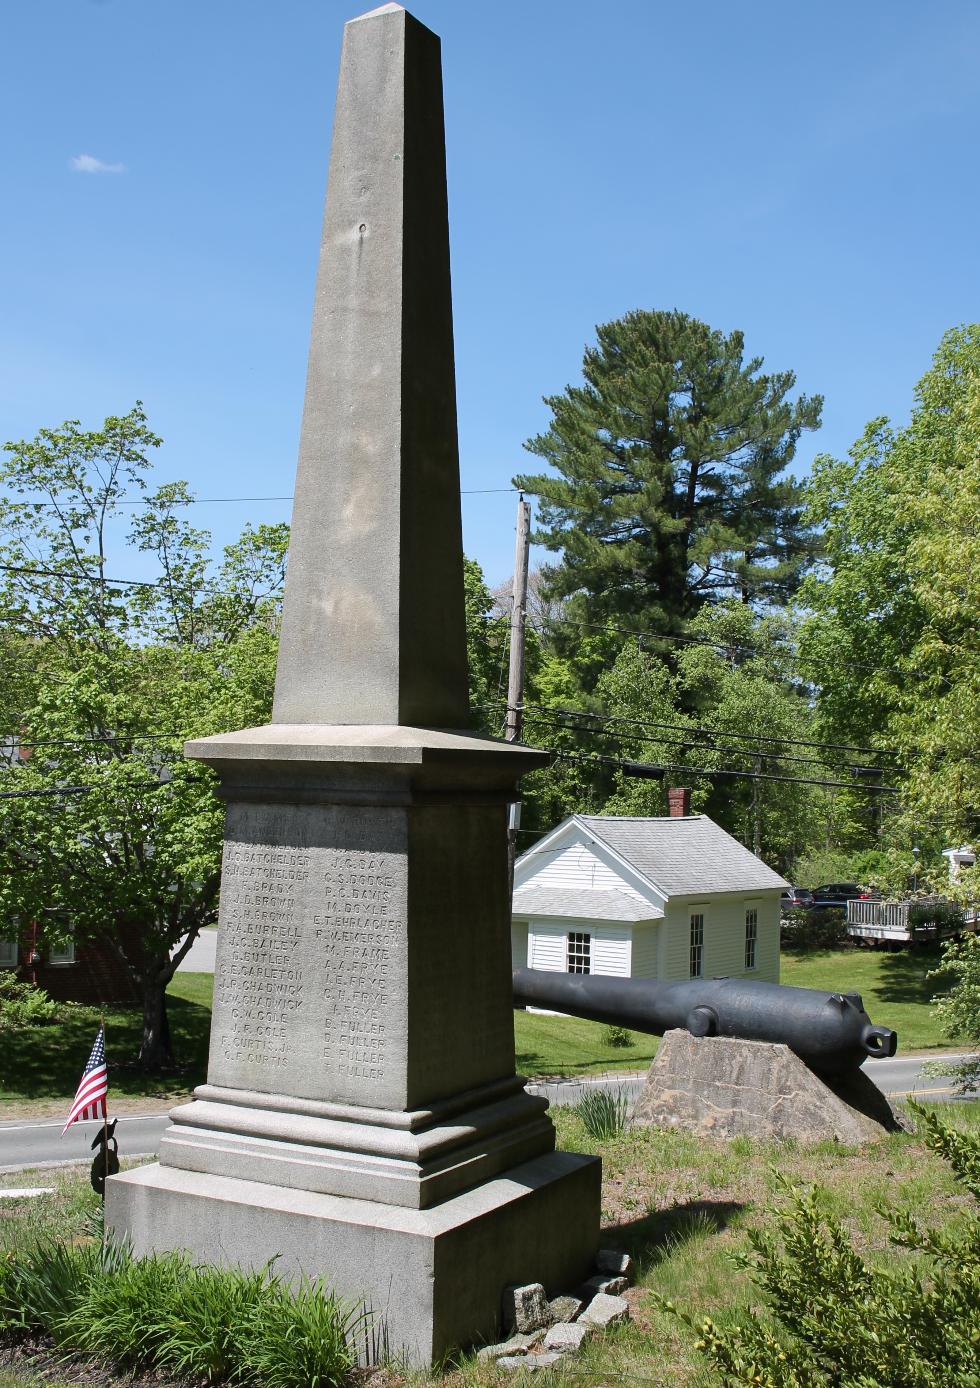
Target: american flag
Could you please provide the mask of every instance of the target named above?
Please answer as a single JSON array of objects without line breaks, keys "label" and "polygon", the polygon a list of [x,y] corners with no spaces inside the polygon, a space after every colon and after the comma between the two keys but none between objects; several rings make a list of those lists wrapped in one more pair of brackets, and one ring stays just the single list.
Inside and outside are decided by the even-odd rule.
[{"label": "american flag", "polygon": [[100,1027],[89,1059],[76,1092],[73,1104],[62,1132],[62,1137],[73,1121],[106,1117],[107,1077],[104,1028]]}]

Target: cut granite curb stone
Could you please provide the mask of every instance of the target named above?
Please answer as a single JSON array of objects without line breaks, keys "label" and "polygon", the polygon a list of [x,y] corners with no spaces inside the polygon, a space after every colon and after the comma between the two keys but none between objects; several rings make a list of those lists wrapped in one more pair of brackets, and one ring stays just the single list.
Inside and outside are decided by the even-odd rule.
[{"label": "cut granite curb stone", "polygon": [[548,1310],[551,1324],[555,1324],[574,1321],[583,1309],[585,1304],[580,1298],[569,1295],[553,1298],[548,1304]]},{"label": "cut granite curb stone", "polygon": [[600,1293],[594,1298],[580,1318],[577,1324],[601,1328],[629,1319],[629,1304],[623,1297]]},{"label": "cut granite curb stone", "polygon": [[506,1288],[503,1295],[503,1319],[506,1329],[526,1334],[550,1324],[549,1305],[544,1286],[538,1283],[521,1286],[511,1286]]},{"label": "cut granite curb stone", "polygon": [[629,1284],[624,1276],[613,1277],[598,1275],[590,1278],[579,1287],[578,1294],[584,1302],[589,1303],[596,1295],[603,1294],[618,1296],[625,1292]]},{"label": "cut granite curb stone", "polygon": [[537,1355],[523,1356],[507,1356],[496,1360],[496,1366],[501,1369],[512,1372],[519,1371],[534,1372],[550,1368],[559,1362],[563,1356],[555,1352],[548,1352]]},{"label": "cut granite curb stone", "polygon": [[554,1351],[563,1355],[572,1354],[579,1350],[592,1331],[593,1326],[579,1322],[574,1324],[564,1323],[556,1324],[548,1331],[544,1340],[545,1351]]},{"label": "cut granite curb stone", "polygon": [[599,1272],[611,1277],[623,1276],[632,1284],[635,1271],[633,1261],[629,1254],[618,1250],[606,1249],[600,1249],[596,1257],[595,1265]]},{"label": "cut granite curb stone", "polygon": [[482,1362],[496,1360],[502,1357],[525,1353],[528,1349],[542,1341],[545,1337],[546,1331],[542,1328],[530,1334],[518,1334],[501,1343],[482,1347],[477,1354],[477,1359]]}]

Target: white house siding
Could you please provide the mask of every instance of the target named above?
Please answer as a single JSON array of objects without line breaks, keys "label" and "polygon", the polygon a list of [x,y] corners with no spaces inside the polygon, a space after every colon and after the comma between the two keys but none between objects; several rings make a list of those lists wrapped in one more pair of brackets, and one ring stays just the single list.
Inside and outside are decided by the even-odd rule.
[{"label": "white house siding", "polygon": [[528,967],[528,925],[526,921],[512,920],[512,959],[514,968]]},{"label": "white house siding", "polygon": [[616,890],[637,901],[647,899],[638,892],[587,843],[573,843],[551,856],[543,856],[543,860],[527,877],[533,876],[535,886],[570,889]]},{"label": "white house siding", "polygon": [[530,921],[528,925],[528,966],[534,969],[557,971],[564,971],[566,964],[566,943],[567,927],[563,924],[535,921]]},{"label": "white house siding", "polygon": [[612,976],[629,977],[631,972],[631,927],[602,926],[584,922],[579,926],[572,926],[573,929],[580,928],[592,934],[591,961],[591,973]]},{"label": "white house siding", "polygon": [[656,923],[640,923],[633,926],[631,953],[632,976],[642,978],[656,978],[658,974],[658,953],[660,929]]},{"label": "white house siding", "polygon": [[[664,942],[660,977],[671,980],[690,978],[690,916],[700,911],[704,916],[703,975],[707,978],[723,976],[746,976],[769,982],[779,982],[779,899],[773,892],[729,898],[714,896],[704,900],[670,901],[662,934]],[[747,908],[758,911],[756,969],[745,969],[745,919]]]},{"label": "white house siding", "polygon": [[595,974],[629,977],[631,969],[631,930],[629,926],[613,926],[587,921],[566,920],[562,921],[531,920],[528,924],[528,943],[527,950],[528,966],[535,969],[565,972],[567,965],[566,945],[568,932],[581,932],[591,934],[591,972]]}]

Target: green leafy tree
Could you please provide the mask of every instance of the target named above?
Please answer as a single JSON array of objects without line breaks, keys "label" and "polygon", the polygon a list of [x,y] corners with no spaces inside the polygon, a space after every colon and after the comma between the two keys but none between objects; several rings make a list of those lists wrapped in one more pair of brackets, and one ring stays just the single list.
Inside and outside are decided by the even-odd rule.
[{"label": "green leafy tree", "polygon": [[509,642],[509,616],[504,615],[497,600],[486,584],[481,567],[476,561],[464,557],[464,593],[471,719],[474,727],[488,735],[499,735],[503,720],[508,678]]},{"label": "green leafy tree", "polygon": [[[2,763],[0,809],[0,909],[4,916],[38,920],[48,939],[96,940],[119,957],[143,996],[142,1067],[154,1072],[172,1060],[164,990],[198,932],[216,913],[223,817],[209,770],[182,757],[182,740],[266,721],[270,709],[287,526],[248,528],[217,566],[209,564],[210,536],[189,526],[184,515],[190,495],[180,482],[148,491],[149,454],[159,443],[138,406],[90,432],[74,421],[8,446],[0,472],[0,598],[5,618],[4,656],[15,678],[2,706],[8,747],[22,750]],[[152,558],[155,575],[144,582],[122,582],[113,577],[134,550]],[[123,517],[132,519],[125,541],[117,534]],[[135,517],[122,503],[142,501]]]},{"label": "green leafy tree", "polygon": [[[931,975],[949,984],[948,991],[937,1001],[936,1010],[944,1036],[961,1044],[980,1045],[980,937],[972,934],[945,942],[941,965]],[[965,1091],[980,1090],[980,1056],[975,1055],[960,1063],[950,1064],[939,1061],[933,1067],[934,1073],[952,1075],[960,1088]],[[964,875],[963,888],[976,901],[980,896],[980,874],[974,868],[968,875]]]},{"label": "green leafy tree", "polygon": [[[733,602],[704,609],[690,626],[690,638],[672,658],[644,649],[637,639],[628,639],[612,666],[596,683],[595,700],[602,711],[593,724],[592,746],[597,752],[664,769],[659,779],[642,779],[626,771],[617,771],[603,813],[658,816],[667,813],[666,787],[683,783],[692,789],[692,810],[709,814],[761,857],[784,866],[809,846],[819,827],[813,816],[816,788],[798,783],[798,779],[834,779],[840,772],[822,762],[808,760],[805,751],[791,744],[810,735],[813,715],[794,675],[795,647],[789,622],[777,615],[759,616],[742,604]],[[745,779],[724,772],[750,772]],[[754,780],[754,775],[788,779]]]},{"label": "green leafy tree", "polygon": [[[742,333],[724,334],[678,311],[637,311],[597,328],[598,343],[584,353],[584,383],[545,400],[554,415],[549,430],[526,443],[528,450],[548,463],[553,472],[518,477],[514,484],[538,495],[541,524],[535,539],[563,557],[547,574],[550,595],[569,598],[563,616],[569,622],[637,621],[656,631],[681,631],[703,604],[724,597],[780,601],[794,590],[816,547],[813,531],[802,519],[801,484],[785,474],[802,431],[820,426],[820,397],[789,399],[796,381],[793,372],[763,374],[761,358],[745,359]],[[567,649],[578,639],[570,634],[563,638]]]},{"label": "green leafy tree", "polygon": [[980,607],[980,323],[947,332],[928,371],[917,387],[910,425],[896,432],[883,419],[872,421],[846,461],[818,458],[809,490],[809,518],[823,528],[827,564],[804,585],[800,601],[808,613],[802,639],[802,668],[817,688],[822,726],[837,738],[897,749],[902,780],[899,834],[911,847],[930,826],[949,842],[970,838],[980,823],[980,792],[974,768],[980,728],[980,639],[976,615]]},{"label": "green leafy tree", "polygon": [[980,1137],[958,1131],[914,1105],[927,1145],[942,1156],[967,1193],[971,1205],[962,1223],[942,1230],[924,1230],[911,1213],[878,1209],[890,1227],[890,1244],[916,1257],[869,1264],[857,1253],[841,1223],[823,1212],[817,1193],[788,1187],[789,1200],[777,1213],[776,1228],[749,1231],[752,1254],[740,1260],[764,1295],[771,1321],[757,1315],[724,1328],[708,1318],[698,1322],[670,1302],[660,1301],[697,1335],[696,1343],[726,1385],[753,1384],[766,1388],[979,1388],[980,1364]]}]

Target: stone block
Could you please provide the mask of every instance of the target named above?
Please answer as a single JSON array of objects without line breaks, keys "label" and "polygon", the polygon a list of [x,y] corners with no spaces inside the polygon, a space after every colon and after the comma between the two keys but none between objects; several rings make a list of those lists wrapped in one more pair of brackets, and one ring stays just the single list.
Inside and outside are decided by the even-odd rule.
[{"label": "stone block", "polygon": [[786,1045],[724,1037],[696,1037],[683,1030],[667,1031],[632,1111],[630,1126],[676,1127],[696,1134],[726,1138],[743,1135],[762,1140],[794,1139],[805,1145],[830,1139],[854,1146],[876,1139],[900,1125],[889,1104],[867,1076],[859,1072],[838,1086],[819,1078]]},{"label": "stone block", "polygon": [[580,1322],[574,1324],[564,1323],[557,1324],[551,1327],[544,1340],[545,1349],[564,1355],[577,1352],[592,1331],[592,1325]]},{"label": "stone block", "polygon": [[584,1302],[576,1296],[565,1295],[552,1299],[548,1305],[549,1320],[554,1324],[574,1321],[583,1308]]},{"label": "stone block", "polygon": [[524,1285],[535,1272],[558,1286],[569,1271],[593,1265],[598,1236],[600,1163],[595,1158],[556,1152],[528,1163],[425,1211],[150,1165],[110,1178],[106,1204],[112,1227],[126,1229],[136,1255],[182,1248],[194,1261],[259,1269],[274,1258],[276,1271],[285,1278],[322,1274],[327,1285],[343,1297],[363,1300],[383,1328],[386,1344],[416,1366],[428,1366],[453,1348],[492,1339],[498,1331],[501,1286]]},{"label": "stone block", "polygon": [[608,1249],[600,1249],[596,1258],[596,1267],[597,1271],[611,1277],[623,1276],[631,1283],[634,1277],[634,1265],[631,1256],[627,1253],[618,1250]]},{"label": "stone block", "polygon": [[549,1323],[549,1306],[544,1286],[538,1282],[522,1286],[508,1286],[503,1293],[502,1302],[503,1321],[506,1328],[525,1334],[545,1326]]},{"label": "stone block", "polygon": [[501,1358],[496,1361],[496,1367],[507,1371],[531,1373],[554,1367],[559,1361],[561,1357],[557,1352],[544,1352],[546,1353],[520,1356],[509,1356]]},{"label": "stone block", "polygon": [[620,1295],[627,1289],[628,1283],[625,1277],[611,1277],[599,1274],[592,1276],[583,1283],[578,1290],[579,1295],[584,1302],[589,1303],[597,1294]]},{"label": "stone block", "polygon": [[576,1324],[588,1327],[603,1328],[629,1319],[629,1304],[623,1297],[599,1293],[582,1314]]},{"label": "stone block", "polygon": [[543,1327],[529,1334],[516,1334],[503,1342],[482,1347],[477,1354],[477,1359],[482,1362],[493,1361],[502,1357],[526,1353],[528,1349],[539,1343],[544,1339],[546,1332]]}]

